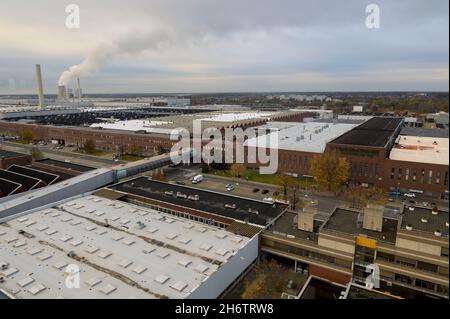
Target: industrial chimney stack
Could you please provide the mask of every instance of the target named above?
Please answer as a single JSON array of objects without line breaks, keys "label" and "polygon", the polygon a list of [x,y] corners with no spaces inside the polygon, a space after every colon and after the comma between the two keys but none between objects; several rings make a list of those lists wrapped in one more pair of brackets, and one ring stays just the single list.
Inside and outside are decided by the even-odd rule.
[{"label": "industrial chimney stack", "polygon": [[80,84],[80,80],[81,79],[77,78],[77,95],[78,99],[81,99],[82,97],[82,93]]},{"label": "industrial chimney stack", "polygon": [[39,109],[43,110],[45,108],[44,101],[43,85],[42,80],[41,69],[40,64],[36,64],[35,68],[36,72],[36,78],[38,90],[39,108]]},{"label": "industrial chimney stack", "polygon": [[66,99],[66,93],[67,95],[66,87],[64,85],[60,85],[59,87],[58,85],[58,99]]}]

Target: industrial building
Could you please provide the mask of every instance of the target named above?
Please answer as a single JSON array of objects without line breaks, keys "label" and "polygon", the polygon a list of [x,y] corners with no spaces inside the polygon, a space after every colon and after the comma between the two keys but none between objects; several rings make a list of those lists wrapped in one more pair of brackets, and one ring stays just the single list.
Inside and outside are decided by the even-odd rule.
[{"label": "industrial building", "polygon": [[449,260],[448,250],[449,212],[415,206],[399,207],[395,216],[384,216],[384,206],[370,204],[362,211],[349,208],[339,207],[328,217],[318,216],[316,207],[308,207],[296,213],[287,212],[262,233],[261,251],[291,261],[295,270],[328,280],[343,285],[353,282],[365,285],[368,274],[366,270],[366,266],[376,264],[380,272],[380,285],[377,290],[405,298],[448,298],[449,282],[448,278]]},{"label": "industrial building", "polygon": [[[258,236],[247,237],[216,227],[178,217],[156,210],[95,195],[78,197],[15,217],[0,225],[0,290],[15,298],[160,298],[164,299],[197,298],[217,298],[258,256]],[[68,276],[76,277],[72,283],[79,284],[77,290],[67,284]]]},{"label": "industrial building", "polygon": [[32,160],[32,156],[28,154],[24,154],[0,149],[0,169],[5,169],[14,164],[21,165],[27,165],[31,164]]}]

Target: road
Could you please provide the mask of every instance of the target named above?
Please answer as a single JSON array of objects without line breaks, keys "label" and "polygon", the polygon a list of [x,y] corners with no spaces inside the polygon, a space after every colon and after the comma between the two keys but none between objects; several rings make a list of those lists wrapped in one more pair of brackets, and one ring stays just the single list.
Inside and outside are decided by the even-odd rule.
[{"label": "road", "polygon": [[0,141],[0,145],[3,149],[13,151],[25,153],[29,153],[33,147],[37,147],[41,151],[44,156],[63,161],[68,159],[77,161],[77,163],[89,166],[98,167],[113,166],[128,162],[122,161],[116,161],[109,159],[93,156],[83,154],[79,154],[58,150],[54,150],[51,146],[45,145],[28,145],[5,141]]},{"label": "road", "polygon": [[[264,184],[233,178],[218,177],[211,175],[204,174],[204,179],[201,183],[194,185],[196,187],[223,193],[227,193],[235,195],[258,200],[262,200],[265,198],[272,197],[273,192],[278,191],[279,193],[279,189],[276,185]],[[182,167],[178,168],[169,168],[165,170],[165,174],[169,181],[182,182],[187,185],[191,185],[191,180],[193,176],[202,173],[199,167]],[[306,194],[311,198],[318,201],[318,206],[317,206],[319,215],[329,216],[334,211],[336,207],[341,205],[345,202],[338,197],[321,194]],[[230,183],[234,185],[234,190],[229,193],[226,189],[226,185]],[[306,192],[300,192],[298,196],[305,196]],[[262,190],[268,190],[268,194],[262,194]],[[260,191],[253,192],[256,187]]]}]

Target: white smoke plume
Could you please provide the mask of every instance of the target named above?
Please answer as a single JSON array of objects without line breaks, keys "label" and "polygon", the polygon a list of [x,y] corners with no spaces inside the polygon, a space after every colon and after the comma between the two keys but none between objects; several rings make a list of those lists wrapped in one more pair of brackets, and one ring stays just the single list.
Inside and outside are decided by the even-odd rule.
[{"label": "white smoke plume", "polygon": [[78,65],[71,66],[61,74],[58,81],[58,85],[67,85],[72,79],[89,75],[95,73],[103,66],[109,63],[117,56],[127,54],[135,54],[149,50],[159,51],[170,46],[173,42],[173,36],[167,32],[157,31],[151,32],[134,32],[122,37],[108,43],[102,44],[85,56],[84,60]]}]

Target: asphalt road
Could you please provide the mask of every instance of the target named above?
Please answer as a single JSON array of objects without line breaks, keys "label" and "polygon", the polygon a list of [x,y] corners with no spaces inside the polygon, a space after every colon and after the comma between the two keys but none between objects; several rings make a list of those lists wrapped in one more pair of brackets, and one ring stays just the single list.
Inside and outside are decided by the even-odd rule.
[{"label": "asphalt road", "polygon": [[104,167],[104,165],[108,165],[108,166],[121,164],[128,162],[122,161],[116,161],[109,159],[93,156],[68,152],[57,150],[52,149],[51,146],[35,145],[28,145],[5,141],[0,141],[0,145],[4,147],[4,149],[25,153],[29,153],[33,147],[37,147],[40,149],[44,156],[55,157],[60,157],[54,159],[62,159],[60,160],[71,159],[80,160],[84,162],[84,163],[88,162],[93,163],[89,166]]},{"label": "asphalt road", "polygon": [[[200,183],[195,185],[190,184],[193,176],[200,174],[201,170],[199,168],[183,167],[179,168],[169,168],[165,170],[165,174],[169,181],[178,182],[182,182],[188,185],[217,192],[226,193],[253,199],[262,200],[268,197],[272,197],[273,191],[280,191],[276,185],[264,184],[233,178],[215,177],[217,176],[203,174],[205,179]],[[334,211],[336,207],[342,205],[344,201],[338,197],[320,194],[308,194],[309,197],[318,201],[318,214],[328,216]],[[229,183],[234,185],[235,189],[231,192],[227,191],[226,186]],[[261,190],[268,190],[268,194],[262,194]],[[299,196],[305,196],[306,192],[300,192]],[[257,192],[252,191],[256,188],[260,190]]]}]

